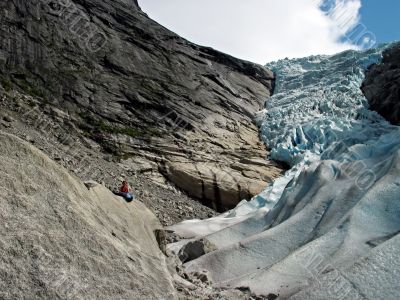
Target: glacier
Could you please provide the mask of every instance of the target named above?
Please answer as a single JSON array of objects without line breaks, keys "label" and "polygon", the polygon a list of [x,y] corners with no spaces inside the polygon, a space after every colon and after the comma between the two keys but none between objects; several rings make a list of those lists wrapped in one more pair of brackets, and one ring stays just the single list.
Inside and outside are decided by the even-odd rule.
[{"label": "glacier", "polygon": [[291,168],[285,175],[250,201],[243,201],[234,209],[212,219],[186,221],[169,228],[186,239],[176,244],[168,245],[170,250],[176,252],[188,241],[204,238],[214,244],[217,250],[185,263],[188,272],[207,270],[215,286],[222,287],[247,287],[253,292],[260,295],[278,294],[281,298],[306,299],[399,299],[400,264],[396,258],[400,256],[400,127],[391,125],[377,113],[369,110],[367,101],[360,89],[366,70],[371,64],[379,62],[385,49],[393,45],[387,44],[367,51],[347,51],[333,56],[313,56],[301,59],[286,59],[271,63],[266,66],[274,71],[277,77],[274,95],[266,101],[265,109],[257,114],[256,119],[260,126],[261,137],[271,150],[271,158],[287,163]]}]

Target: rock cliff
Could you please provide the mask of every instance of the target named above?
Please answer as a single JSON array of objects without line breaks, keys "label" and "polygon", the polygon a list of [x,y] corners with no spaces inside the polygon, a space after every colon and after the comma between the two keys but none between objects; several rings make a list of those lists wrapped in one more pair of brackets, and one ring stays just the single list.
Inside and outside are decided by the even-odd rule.
[{"label": "rock cliff", "polygon": [[180,188],[209,206],[221,211],[234,206],[242,199],[255,195],[282,173],[282,168],[274,162],[265,161],[268,152],[263,144],[259,142],[258,131],[252,120],[254,113],[258,111],[272,91],[274,79],[272,72],[256,64],[239,60],[210,48],[195,45],[176,35],[153,21],[141,11],[136,1],[67,0],[17,1],[7,0],[1,2],[0,31],[0,81],[2,93],[16,89],[23,93],[40,99],[42,105],[55,107],[64,113],[61,124],[73,128],[71,134],[94,140],[106,151],[123,160],[129,169],[143,164],[155,174],[161,174]]},{"label": "rock cliff", "polygon": [[400,43],[384,51],[382,63],[371,66],[366,75],[366,78],[363,84],[362,89],[370,104],[372,110],[376,111],[384,117],[390,122],[395,125],[400,125]]},{"label": "rock cliff", "polygon": [[143,204],[136,202],[129,204],[114,195],[103,186],[93,183],[85,185],[33,146],[13,136],[0,132],[0,215],[1,219],[0,234],[0,299],[7,299],[151,299],[177,299],[164,255],[160,251],[153,231],[161,227],[157,219]]}]

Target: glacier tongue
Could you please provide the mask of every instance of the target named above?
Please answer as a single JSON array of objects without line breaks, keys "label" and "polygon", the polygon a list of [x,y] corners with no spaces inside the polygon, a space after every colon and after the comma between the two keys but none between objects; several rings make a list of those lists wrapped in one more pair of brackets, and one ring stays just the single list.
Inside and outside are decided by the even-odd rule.
[{"label": "glacier tongue", "polygon": [[[189,221],[173,226],[173,230],[187,238],[205,237],[216,246],[217,250],[185,264],[189,271],[208,270],[214,283],[219,286],[232,287],[248,287],[257,294],[279,294],[284,298],[288,297],[333,298],[372,298],[378,291],[367,288],[378,275],[389,279],[382,283],[382,295],[398,295],[396,282],[400,282],[400,273],[387,269],[387,265],[400,253],[394,251],[400,229],[400,128],[391,125],[376,113],[368,110],[368,104],[360,89],[365,69],[371,64],[379,61],[383,50],[386,46],[364,52],[348,51],[332,56],[315,56],[302,59],[282,60],[268,65],[277,75],[275,94],[267,101],[266,108],[256,116],[260,123],[262,137],[272,150],[272,158],[286,162],[292,167],[287,174],[250,201],[243,201],[237,208],[218,217],[203,221]],[[314,291],[318,285],[329,286],[335,293],[318,294]],[[378,274],[367,274],[372,267]],[[382,257],[382,253],[388,253],[388,260]],[[356,269],[364,270],[357,275]]]}]

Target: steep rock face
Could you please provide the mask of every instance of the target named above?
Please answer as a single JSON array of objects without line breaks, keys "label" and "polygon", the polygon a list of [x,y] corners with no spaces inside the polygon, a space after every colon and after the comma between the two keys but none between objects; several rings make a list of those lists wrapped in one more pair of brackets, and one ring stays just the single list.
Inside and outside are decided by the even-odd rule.
[{"label": "steep rock face", "polygon": [[136,1],[71,0],[67,1],[8,1],[2,1],[0,64],[0,83],[4,90],[19,89],[67,112],[68,120],[79,126],[84,134],[99,142],[104,149],[117,155],[133,166],[138,163],[149,164],[178,186],[213,207],[222,210],[233,206],[243,198],[248,198],[258,193],[283,171],[273,162],[259,163],[269,154],[258,138],[258,131],[252,120],[253,114],[260,109],[272,90],[274,78],[272,72],[255,64],[239,60],[209,48],[197,46],[181,38],[150,19],[140,9]]},{"label": "steep rock face", "polygon": [[0,227],[0,299],[176,299],[175,293],[165,259],[158,247],[153,231],[161,227],[156,218],[142,203],[136,202],[129,204],[114,195],[104,187],[94,183],[85,185],[68,173],[36,148],[11,135],[0,132],[0,215],[2,223]]},{"label": "steep rock face", "polygon": [[395,125],[400,125],[400,44],[395,45],[384,52],[382,62],[379,64],[373,65],[366,74],[366,78],[363,84],[362,89],[370,104],[372,110],[376,111],[384,117],[390,122]]}]

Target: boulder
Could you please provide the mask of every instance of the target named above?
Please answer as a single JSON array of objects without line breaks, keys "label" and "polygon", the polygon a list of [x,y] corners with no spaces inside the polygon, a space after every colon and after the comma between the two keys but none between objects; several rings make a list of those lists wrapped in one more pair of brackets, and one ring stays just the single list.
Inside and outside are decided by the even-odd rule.
[{"label": "boulder", "polygon": [[189,242],[182,247],[178,254],[179,257],[181,261],[185,263],[196,259],[204,255],[213,251],[217,250],[216,246],[211,243],[211,242],[204,238],[202,239],[201,239]]},{"label": "boulder", "polygon": [[201,200],[205,204],[220,212],[233,208],[239,202],[244,199],[249,199],[258,194],[270,184],[271,178],[275,178],[281,171],[276,172],[277,168],[254,168],[254,171],[241,172],[220,163],[196,162],[188,161],[182,162],[170,162],[166,163],[166,172],[167,178],[194,197]]}]

